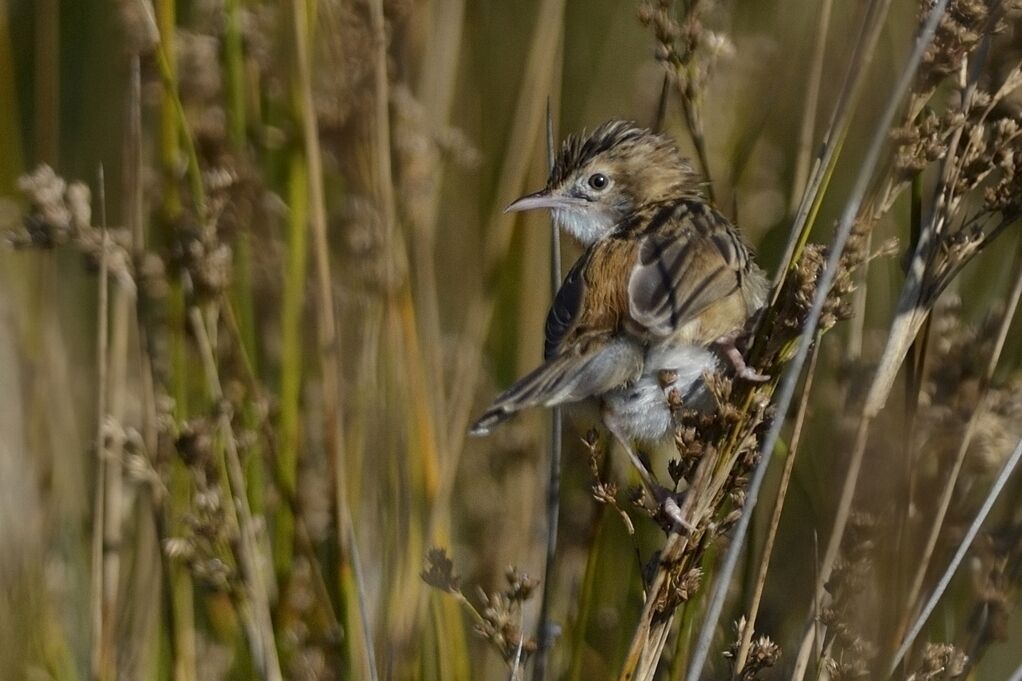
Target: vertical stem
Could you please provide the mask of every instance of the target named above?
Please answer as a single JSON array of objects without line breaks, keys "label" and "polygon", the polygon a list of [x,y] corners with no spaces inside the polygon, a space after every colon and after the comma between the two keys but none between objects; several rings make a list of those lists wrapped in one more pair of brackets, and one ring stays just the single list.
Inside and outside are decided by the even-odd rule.
[{"label": "vertical stem", "polygon": [[790,209],[793,213],[797,209],[800,199],[806,191],[812,152],[813,136],[817,115],[824,59],[826,51],[832,0],[824,0],[820,4],[820,12],[813,54],[806,87],[805,103],[799,137],[798,153],[796,159]]},{"label": "vertical stem", "polygon": [[[288,195],[289,215],[286,269],[281,314],[281,331],[282,335],[280,383],[279,446],[277,456],[278,480],[287,496],[296,495],[301,412],[300,408],[302,373],[302,311],[304,306],[306,269],[308,209],[308,175],[304,154],[298,149],[291,153],[289,164]],[[293,547],[293,520],[284,508],[276,517],[275,563],[278,574],[287,574]]]},{"label": "vertical stem", "polygon": [[34,155],[37,162],[44,162],[54,167],[59,165],[60,109],[59,91],[60,83],[60,18],[59,0],[36,0],[35,5],[35,24],[34,74],[35,98],[33,116],[35,144]]},{"label": "vertical stem", "polygon": [[[226,0],[224,9],[226,22],[224,38],[224,56],[226,79],[228,138],[233,151],[240,159],[247,156],[246,142],[247,120],[245,93],[245,68],[242,35],[242,0]],[[246,350],[251,361],[257,361],[255,327],[251,282],[251,223],[247,221],[236,236],[233,286],[242,337]]]},{"label": "vertical stem", "polygon": [[907,593],[905,615],[898,632],[899,636],[906,626],[908,617],[915,605],[922,588],[928,568],[938,541],[960,472],[976,431],[979,420],[986,410],[988,402],[989,389],[999,360],[1004,348],[1011,325],[1017,313],[1019,302],[1022,297],[1022,267],[1019,267],[1000,325],[993,349],[984,371],[979,388],[980,395],[975,408],[967,423],[965,431],[950,472],[939,497],[929,533]]},{"label": "vertical stem", "polygon": [[1009,457],[1003,465],[992,487],[960,543],[957,550],[926,603],[899,647],[886,671],[886,677],[892,676],[923,628],[946,589],[976,537],[1004,487],[1022,459],[1022,439],[1020,439]]},{"label": "vertical stem", "polygon": [[357,551],[348,497],[346,473],[347,464],[343,440],[339,346],[329,259],[329,249],[322,166],[317,123],[312,94],[310,27],[313,19],[306,0],[295,0],[294,24],[297,58],[297,76],[302,103],[302,129],[308,173],[310,214],[315,253],[315,266],[318,298],[317,305],[319,352],[323,384],[323,430],[324,444],[331,461],[334,480],[334,506],[339,551],[338,562],[339,587],[349,605],[354,602],[359,614],[358,621],[347,620],[346,627],[351,645],[360,644],[368,676],[373,681],[378,678],[370,634]]},{"label": "vertical stem", "polygon": [[90,673],[93,681],[111,678],[106,637],[107,632],[105,610],[106,598],[104,592],[105,583],[103,567],[106,508],[106,465],[105,436],[107,377],[109,296],[107,246],[110,238],[103,220],[103,236],[98,285],[97,350],[97,385],[96,468],[92,539],[90,616],[92,631]]},{"label": "vertical stem", "polygon": [[748,616],[738,652],[735,658],[733,679],[740,679],[750,649],[762,596],[769,569],[770,561],[785,502],[807,412],[819,352],[820,334],[818,334],[810,358],[801,399],[793,426],[792,435],[766,539],[758,569],[753,593],[748,611]]},{"label": "vertical stem", "polygon": [[[156,0],[156,21],[159,35],[158,58],[163,68],[163,88],[160,107],[160,164],[163,172],[162,195],[162,212],[167,231],[162,237],[165,244],[173,239],[174,222],[180,217],[183,209],[178,185],[174,174],[180,158],[178,108],[176,104],[176,54],[175,50],[176,16],[175,0]],[[169,602],[172,625],[173,674],[175,681],[192,681],[197,678],[197,658],[193,582],[187,566],[171,561],[168,577],[170,592]],[[171,394],[174,400],[174,418],[179,421],[186,420],[188,413],[188,363],[186,352],[184,295],[179,278],[173,275],[168,300],[167,322],[170,336]],[[190,479],[183,462],[176,458],[171,465],[167,512],[169,533],[180,532],[179,519],[190,505]]]},{"label": "vertical stem", "polygon": [[[226,473],[225,510],[238,535],[238,545],[235,551],[243,580],[244,593],[239,606],[241,619],[246,625],[252,654],[261,678],[267,681],[282,681],[269,603],[269,593],[260,561],[255,527],[246,489],[245,479],[229,409],[220,405],[218,423],[223,442],[219,453],[223,457],[222,466]],[[224,399],[223,390],[207,327],[198,307],[193,306],[188,309],[188,319],[199,350],[207,385],[207,391],[214,404],[223,405]]]},{"label": "vertical stem", "polygon": [[[124,488],[123,465],[124,441],[122,425],[124,421],[127,391],[128,334],[133,295],[120,285],[115,288],[110,322],[111,330],[109,373],[109,418],[115,427],[106,452],[106,511],[104,517],[103,571],[104,575],[104,625],[108,631],[109,651],[112,656],[116,656],[118,599],[118,590],[120,579],[124,508]],[[111,657],[111,665],[116,664],[116,657]]]},{"label": "vertical stem", "polygon": [[[163,175],[163,208],[165,216],[169,218],[176,218],[181,211],[181,197],[174,177],[180,153],[179,144],[179,127],[176,107],[174,103],[175,93],[168,92],[166,86],[161,98],[160,111],[160,159]],[[175,0],[157,0],[156,5],[160,47],[165,59],[166,80],[176,84],[176,60],[175,56],[176,10]]]},{"label": "vertical stem", "polygon": [[[871,139],[851,194],[843,210],[826,264],[819,278],[810,311],[799,339],[797,352],[789,364],[781,383],[776,403],[778,415],[786,413],[792,401],[797,382],[807,359],[826,300],[838,270],[841,258],[877,166],[893,120],[915,76],[916,71],[946,9],[947,0],[937,0],[889,97]],[[783,424],[783,418],[774,418],[760,448],[760,457],[748,486],[745,505],[717,580],[688,677],[692,681],[700,678],[712,641],[712,636],[724,604],[730,579],[742,548],[752,512]],[[851,461],[817,587],[817,592],[827,580],[843,534],[865,448],[869,419],[864,415],[860,423],[856,449]],[[793,678],[802,679],[811,646],[811,628],[807,628]],[[890,0],[881,0],[885,10]]]},{"label": "vertical stem", "polygon": [[683,91],[680,98],[686,123],[706,185],[707,195],[711,204],[715,202],[715,196],[706,145],[703,123],[698,103],[692,99]]},{"label": "vertical stem", "polygon": [[[538,646],[534,666],[534,681],[544,681],[547,663],[547,653],[553,641],[554,632],[549,619],[549,613],[555,569],[559,513],[561,456],[562,452],[562,410],[555,406],[551,414],[549,441],[550,458],[546,499],[547,517],[547,532],[545,561],[541,603],[538,624]],[[550,252],[551,296],[555,296],[561,284],[560,249],[560,234],[557,225],[551,220]],[[552,170],[555,162],[553,124],[550,99],[547,103],[546,138],[548,167]]]},{"label": "vertical stem", "polygon": [[869,65],[872,60],[890,4],[890,0],[871,0],[856,45],[854,54],[849,64],[839,98],[832,113],[829,125],[821,141],[820,150],[810,172],[807,186],[801,197],[783,257],[773,280],[771,305],[775,304],[788,275],[795,266],[808,238],[823,200],[824,190],[828,185],[847,134],[859,99],[870,74]]}]

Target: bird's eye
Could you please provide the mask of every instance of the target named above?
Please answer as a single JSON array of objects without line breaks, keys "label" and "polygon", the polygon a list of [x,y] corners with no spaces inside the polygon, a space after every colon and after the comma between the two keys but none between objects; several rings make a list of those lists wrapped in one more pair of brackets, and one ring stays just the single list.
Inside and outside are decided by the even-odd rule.
[{"label": "bird's eye", "polygon": [[597,190],[603,190],[608,184],[608,179],[603,173],[597,173],[590,176],[588,180],[589,186]]}]

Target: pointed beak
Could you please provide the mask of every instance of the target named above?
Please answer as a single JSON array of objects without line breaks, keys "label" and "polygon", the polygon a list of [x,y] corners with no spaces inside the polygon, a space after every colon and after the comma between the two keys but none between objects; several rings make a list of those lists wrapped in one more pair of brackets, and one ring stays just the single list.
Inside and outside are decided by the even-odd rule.
[{"label": "pointed beak", "polygon": [[513,202],[505,208],[504,213],[517,212],[536,209],[546,209],[569,208],[580,202],[575,198],[559,196],[550,192],[548,189],[543,189],[521,197]]}]

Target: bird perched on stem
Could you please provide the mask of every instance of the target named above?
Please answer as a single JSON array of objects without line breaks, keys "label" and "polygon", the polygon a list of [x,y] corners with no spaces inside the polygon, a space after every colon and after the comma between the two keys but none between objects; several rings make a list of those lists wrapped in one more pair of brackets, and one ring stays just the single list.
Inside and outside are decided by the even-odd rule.
[{"label": "bird perched on stem", "polygon": [[626,450],[646,486],[661,503],[668,495],[638,457],[632,442],[656,442],[674,434],[668,390],[676,390],[685,405],[708,408],[704,373],[720,370],[719,357],[725,357],[739,376],[749,380],[765,380],[745,364],[734,343],[752,316],[764,305],[769,284],[734,226],[702,197],[699,180],[671,138],[623,121],[609,121],[585,137],[569,137],[562,145],[545,187],[510,204],[505,211],[550,209],[556,223],[587,249],[570,270],[555,297],[545,325],[545,362],[500,395],[472,427],[471,434],[482,435],[523,408],[581,403],[595,404],[604,425]]}]

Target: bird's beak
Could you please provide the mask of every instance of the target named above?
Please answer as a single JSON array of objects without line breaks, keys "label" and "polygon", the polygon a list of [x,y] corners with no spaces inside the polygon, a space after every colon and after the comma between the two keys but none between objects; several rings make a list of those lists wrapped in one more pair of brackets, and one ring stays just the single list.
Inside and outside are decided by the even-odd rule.
[{"label": "bird's beak", "polygon": [[565,197],[554,194],[547,189],[542,190],[523,196],[513,202],[505,208],[504,213],[525,211],[535,209],[548,209],[569,208],[576,204],[579,200],[569,197]]}]

